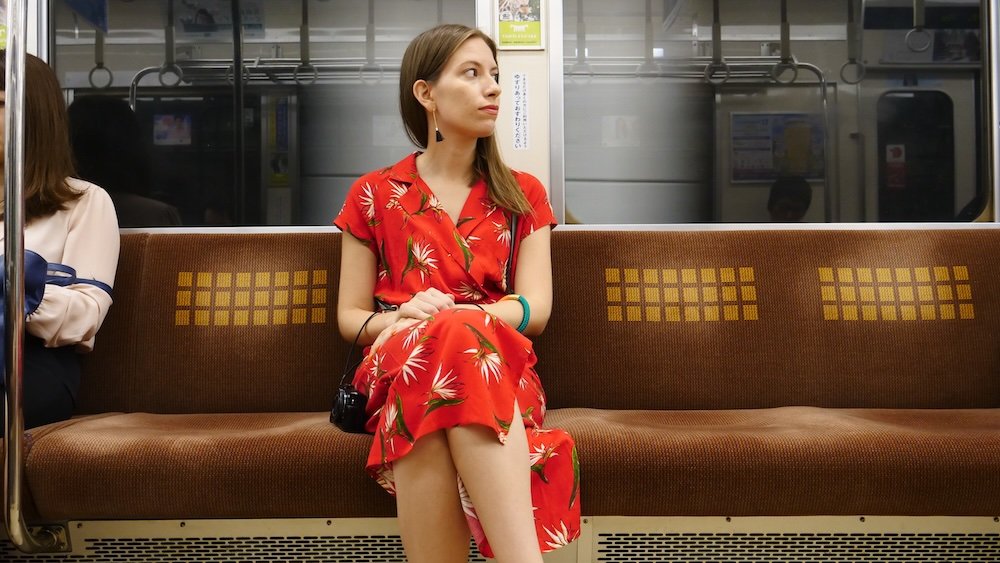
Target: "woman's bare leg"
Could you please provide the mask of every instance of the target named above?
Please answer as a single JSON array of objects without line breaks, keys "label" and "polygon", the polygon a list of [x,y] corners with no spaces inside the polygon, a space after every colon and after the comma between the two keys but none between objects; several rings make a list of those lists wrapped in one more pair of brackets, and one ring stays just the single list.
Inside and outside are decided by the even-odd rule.
[{"label": "woman's bare leg", "polygon": [[458,489],[457,472],[453,463],[444,431],[439,431],[420,438],[408,454],[392,464],[396,490],[397,513],[404,547],[409,563],[435,563],[468,562],[470,533],[462,507]]},{"label": "woman's bare leg", "polygon": [[514,417],[505,444],[500,444],[492,430],[481,426],[464,426],[446,429],[447,438],[454,464],[465,485],[498,563],[542,563],[535,527],[531,501],[529,457],[527,437],[518,406],[515,401]]}]

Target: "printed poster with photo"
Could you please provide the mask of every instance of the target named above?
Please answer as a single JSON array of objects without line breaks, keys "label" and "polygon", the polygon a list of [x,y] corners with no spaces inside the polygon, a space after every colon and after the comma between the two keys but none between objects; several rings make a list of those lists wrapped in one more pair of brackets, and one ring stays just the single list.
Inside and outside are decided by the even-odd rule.
[{"label": "printed poster with photo", "polygon": [[752,183],[769,182],[786,175],[800,176],[808,180],[822,180],[825,176],[825,128],[822,115],[806,113],[742,113],[732,112],[731,117],[731,182],[736,183]]},{"label": "printed poster with photo", "polygon": [[497,47],[504,50],[525,49],[544,49],[543,28],[543,0],[497,0]]}]

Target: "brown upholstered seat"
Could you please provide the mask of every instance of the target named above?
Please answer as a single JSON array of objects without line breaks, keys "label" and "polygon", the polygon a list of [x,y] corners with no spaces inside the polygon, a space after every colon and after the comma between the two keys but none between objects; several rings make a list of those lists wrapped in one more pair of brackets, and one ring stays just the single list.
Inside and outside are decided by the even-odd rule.
[{"label": "brown upholstered seat", "polygon": [[[1000,264],[990,249],[1000,248],[1000,228],[971,230],[559,232],[553,234],[554,310],[548,329],[536,342],[538,369],[549,398],[548,424],[567,428],[579,444],[584,515],[995,515],[1000,502]],[[313,517],[368,517],[393,515],[393,500],[362,472],[371,437],[342,434],[326,418],[346,352],[335,319],[340,240],[336,233],[275,234],[135,234],[124,236],[114,306],[84,367],[80,412],[94,414],[32,431],[26,470],[28,486],[42,519],[131,519]]]},{"label": "brown upholstered seat", "polygon": [[995,516],[1000,501],[1000,417],[995,410],[944,410],[826,409],[811,407],[785,407],[773,409],[699,411],[626,411],[569,408],[550,411],[548,423],[567,429],[576,440],[580,452],[582,513],[589,515],[658,516],[765,516],[818,515]]},{"label": "brown upholstered seat", "polygon": [[395,515],[394,501],[362,469],[372,439],[366,435],[347,434],[332,426],[326,413],[219,414],[163,415],[135,413],[85,417],[57,425],[58,431],[46,432],[46,427],[32,433],[32,446],[26,461],[27,481],[41,518],[52,521],[67,519],[142,519],[324,517],[370,517]]}]

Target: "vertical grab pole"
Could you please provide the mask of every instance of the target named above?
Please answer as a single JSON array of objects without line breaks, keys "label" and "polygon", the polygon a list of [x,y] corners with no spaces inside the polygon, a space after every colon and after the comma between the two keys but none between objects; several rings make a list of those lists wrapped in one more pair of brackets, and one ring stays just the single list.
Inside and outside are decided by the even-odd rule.
[{"label": "vertical grab pole", "polygon": [[45,528],[34,535],[24,522],[22,507],[24,431],[22,385],[24,318],[24,225],[23,184],[24,124],[23,115],[25,88],[26,0],[9,0],[7,4],[7,19],[6,103],[4,108],[5,130],[4,224],[5,314],[6,319],[4,335],[5,356],[4,392],[5,408],[3,449],[4,479],[4,523],[9,539],[19,550],[30,553],[57,550],[61,548],[57,535]]},{"label": "vertical grab pole", "polygon": [[5,449],[4,463],[5,521],[8,537],[20,549],[31,544],[30,536],[24,524],[21,509],[23,436],[22,389],[23,319],[24,296],[23,277],[23,184],[23,123],[25,60],[24,42],[26,30],[23,19],[25,8],[25,0],[8,1],[7,22],[8,36],[6,74],[6,101],[4,109],[5,129],[4,227],[5,309],[5,326],[4,343],[6,355],[4,388],[6,403],[3,444]]},{"label": "vertical grab pole", "polygon": [[986,40],[986,46],[983,50],[983,83],[985,103],[986,122],[985,140],[987,144],[986,157],[988,161],[985,166],[986,180],[991,200],[993,222],[1000,221],[998,206],[1000,199],[1000,141],[1000,80],[1000,11],[994,2],[983,2],[981,5],[984,12],[982,20],[982,35]]},{"label": "vertical grab pole", "polygon": [[233,35],[233,133],[234,146],[233,162],[234,172],[233,185],[236,207],[234,220],[238,224],[246,224],[246,209],[245,138],[243,115],[244,101],[244,79],[245,75],[242,50],[243,42],[243,30],[240,0],[231,0],[231,16]]}]

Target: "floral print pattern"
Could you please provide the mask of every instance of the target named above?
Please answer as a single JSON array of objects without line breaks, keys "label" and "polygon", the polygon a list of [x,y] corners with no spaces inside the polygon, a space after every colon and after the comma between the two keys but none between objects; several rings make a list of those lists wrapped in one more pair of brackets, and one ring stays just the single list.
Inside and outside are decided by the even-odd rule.
[{"label": "floral print pattern", "polygon": [[[532,503],[540,549],[545,553],[574,541],[580,534],[579,465],[576,448],[570,436],[561,430],[544,428],[545,395],[534,367],[536,360],[530,341],[500,319],[476,309],[450,309],[398,332],[375,353],[368,354],[355,374],[354,385],[368,394],[367,429],[376,436],[366,465],[369,472],[390,494],[395,492],[392,463],[406,455],[421,436],[457,425],[482,425],[494,430],[500,443],[505,441],[514,416],[523,418],[530,450],[525,462],[531,473]],[[506,293],[505,277],[511,241],[519,241],[541,227],[556,224],[544,189],[534,176],[514,172],[534,211],[519,218],[516,233],[511,233],[509,213],[495,205],[487,196],[485,182],[475,183],[457,221],[452,222],[429,187],[417,176],[415,153],[392,167],[366,174],[354,184],[335,225],[363,242],[377,257],[376,299],[395,306],[407,301],[417,292],[432,287],[453,295],[458,303],[493,303]],[[491,558],[492,550],[477,517],[474,505],[459,477],[457,485],[469,527],[482,553]],[[522,412],[514,413],[515,401]]]}]

